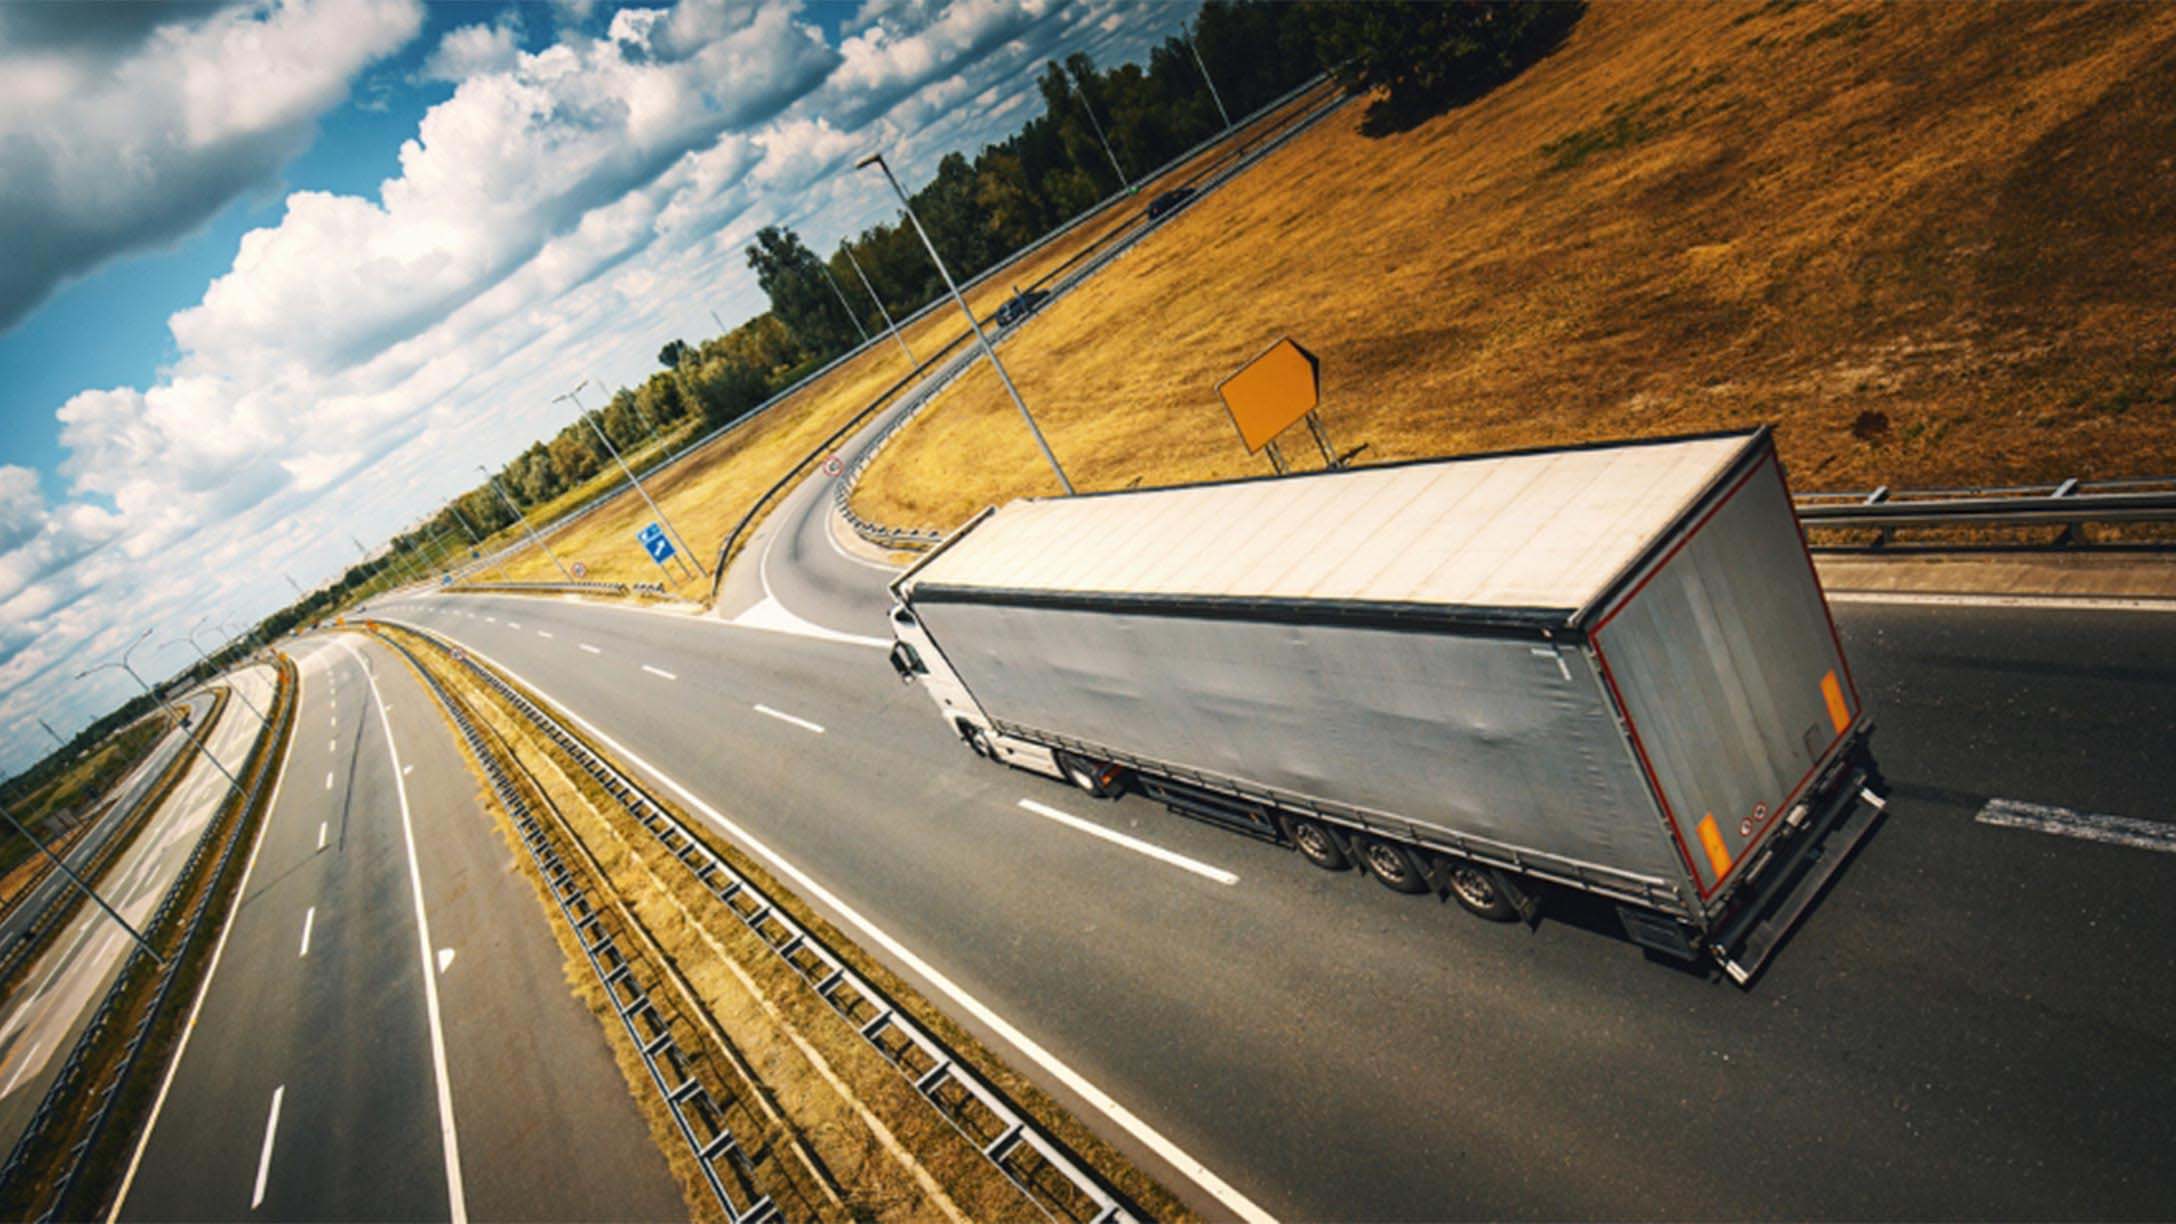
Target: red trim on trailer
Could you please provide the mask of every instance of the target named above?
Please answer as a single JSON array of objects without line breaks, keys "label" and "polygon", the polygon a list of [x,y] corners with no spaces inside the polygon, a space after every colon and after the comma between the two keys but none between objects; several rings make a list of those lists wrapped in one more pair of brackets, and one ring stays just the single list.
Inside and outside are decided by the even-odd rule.
[{"label": "red trim on trailer", "polygon": [[1635,585],[1619,599],[1606,615],[1599,620],[1590,632],[1597,634],[1636,597],[1705,526],[1752,478],[1776,458],[1772,449],[1725,491],[1713,506],[1681,534],[1677,542],[1655,562]]},{"label": "red trim on trailer", "polygon": [[[1807,548],[1802,524],[1793,516],[1802,551],[1832,637],[1832,643],[1852,697],[1852,722],[1839,731],[1775,809],[1771,818],[1734,858],[1730,867],[1709,887],[1702,883],[1673,810],[1640,739],[1632,714],[1608,667],[1600,638],[1601,629],[1622,610],[1672,561],[1680,550],[1756,475],[1777,459],[1772,450],[1723,494],[1720,498],[1610,611],[1589,634],[1606,683],[1632,735],[1635,751],[1670,825],[1674,841],[1703,902],[1710,898],[1764,845],[1811,780],[1827,766],[1838,744],[1850,735],[1863,709],[1844,654],[1833,618]],[[1788,505],[1788,487],[1777,461],[1777,476]]]},{"label": "red trim on trailer", "polygon": [[1701,900],[1705,900],[1708,895],[1695,868],[1672,808],[1655,773],[1629,709],[1609,667],[1598,633],[1589,636],[1604,681],[1631,737],[1636,756],[1653,794],[1664,813],[1666,823],[1689,878],[1700,891]]}]

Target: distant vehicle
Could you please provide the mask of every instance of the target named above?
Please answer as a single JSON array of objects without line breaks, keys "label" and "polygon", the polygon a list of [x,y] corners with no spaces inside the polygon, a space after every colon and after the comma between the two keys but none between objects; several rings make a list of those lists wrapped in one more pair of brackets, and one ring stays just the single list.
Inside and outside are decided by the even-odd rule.
[{"label": "distant vehicle", "polygon": [[1196,188],[1189,186],[1182,186],[1161,194],[1153,199],[1146,209],[1147,218],[1151,221],[1160,220],[1182,206],[1197,194]]},{"label": "distant vehicle", "polygon": [[990,323],[999,328],[1009,327],[1024,319],[1034,312],[1050,295],[1045,291],[1033,290],[1022,291],[1016,285],[1014,295],[999,307],[990,319]]},{"label": "distant vehicle", "polygon": [[1745,984],[1879,819],[1878,772],[1866,747],[1872,730],[1799,530],[1769,431],[1755,432],[1457,458],[1324,473],[1011,503],[978,516],[893,583],[893,668],[924,686],[953,730],[978,755],[1060,778],[1099,798],[1135,789],[1178,813],[1286,844],[1328,870],[1356,863],[1395,892],[1439,892],[1487,919],[1533,918],[1545,888],[1585,891],[1613,902],[1629,939],[1659,954],[1714,963]]}]

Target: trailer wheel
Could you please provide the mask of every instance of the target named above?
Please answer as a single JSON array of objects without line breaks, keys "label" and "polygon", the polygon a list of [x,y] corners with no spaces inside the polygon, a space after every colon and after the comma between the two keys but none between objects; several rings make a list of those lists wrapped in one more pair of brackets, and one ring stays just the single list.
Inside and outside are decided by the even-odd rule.
[{"label": "trailer wheel", "polygon": [[1397,844],[1374,837],[1365,837],[1358,840],[1359,857],[1371,875],[1385,887],[1399,893],[1416,894],[1428,891],[1429,887],[1425,872],[1412,854]]},{"label": "trailer wheel", "polygon": [[987,759],[995,759],[994,748],[989,739],[987,732],[981,727],[970,724],[965,728],[965,738],[969,747],[977,756]]},{"label": "trailer wheel", "polygon": [[1059,753],[1058,763],[1067,780],[1088,795],[1100,799],[1116,796],[1123,788],[1121,773],[1117,768],[1067,753]]},{"label": "trailer wheel", "polygon": [[1280,814],[1279,822],[1286,837],[1306,860],[1320,868],[1332,871],[1342,871],[1350,866],[1350,860],[1334,836],[1322,823],[1307,818]]},{"label": "trailer wheel", "polygon": [[1518,917],[1518,910],[1489,871],[1470,862],[1448,860],[1442,864],[1443,877],[1451,896],[1466,910],[1488,921],[1509,922]]}]

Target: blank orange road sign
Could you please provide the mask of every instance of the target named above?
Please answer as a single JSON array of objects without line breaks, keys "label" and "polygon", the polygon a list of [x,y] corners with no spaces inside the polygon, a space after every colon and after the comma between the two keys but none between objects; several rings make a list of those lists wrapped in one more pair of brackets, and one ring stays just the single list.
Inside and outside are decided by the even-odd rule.
[{"label": "blank orange road sign", "polygon": [[1218,385],[1219,392],[1250,454],[1258,451],[1284,430],[1315,409],[1319,401],[1319,363],[1316,357],[1287,336]]}]

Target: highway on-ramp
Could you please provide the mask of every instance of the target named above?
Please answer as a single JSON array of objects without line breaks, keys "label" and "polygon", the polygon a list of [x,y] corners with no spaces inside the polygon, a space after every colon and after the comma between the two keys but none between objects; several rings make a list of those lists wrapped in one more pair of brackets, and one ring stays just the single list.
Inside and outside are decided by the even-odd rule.
[{"label": "highway on-ramp", "polygon": [[131,1219],[664,1219],[687,1211],[591,1013],[571,994],[545,912],[495,827],[448,723],[399,657],[354,635],[311,638],[295,648],[301,680],[296,729],[275,800],[249,862],[240,901],[123,1192],[118,1214]]},{"label": "highway on-ramp", "polygon": [[[864,921],[848,928],[1211,1215],[1232,1214],[1176,1166],[1196,1160],[1254,1205],[1289,1218],[2164,1216],[2176,1175],[2163,1157],[2176,1051],[2164,1019],[2176,1005],[2176,856],[1990,825],[1974,818],[1992,798],[2165,820],[2176,772],[2165,738],[2176,717],[2176,616],[2137,612],[1838,604],[1845,645],[1882,728],[1874,742],[1894,795],[1889,819],[1753,990],[1745,993],[1648,962],[1616,933],[1613,914],[1558,898],[1537,930],[1480,924],[1448,904],[1393,895],[1358,877],[1317,872],[1288,851],[1182,820],[1137,797],[1110,804],[974,758],[870,645],[561,599],[439,595],[387,602],[378,614],[433,629],[502,664],[683,793],[730,820]],[[881,603],[882,572],[863,570],[854,608],[791,607],[805,625]],[[1124,1126],[1074,1088],[1086,1084],[1137,1119]],[[1037,1043],[1039,1055],[1010,1046],[989,1018]],[[870,636],[882,630],[856,619],[830,628]]]}]

